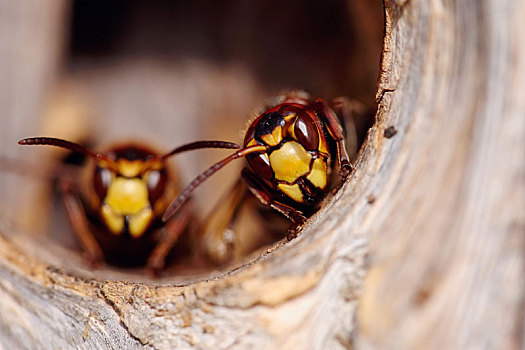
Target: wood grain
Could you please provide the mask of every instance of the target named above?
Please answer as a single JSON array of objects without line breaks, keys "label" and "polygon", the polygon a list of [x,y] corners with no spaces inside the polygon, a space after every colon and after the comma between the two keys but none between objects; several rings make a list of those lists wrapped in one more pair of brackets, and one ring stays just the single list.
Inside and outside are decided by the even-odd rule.
[{"label": "wood grain", "polygon": [[525,92],[525,48],[520,38],[525,29],[523,20],[525,5],[518,1],[444,1],[416,2],[386,2],[387,34],[383,55],[383,71],[379,83],[380,111],[377,118],[386,126],[393,125],[398,132],[387,147],[379,146],[386,160],[379,165],[378,177],[382,178],[385,171],[389,174],[380,188],[367,220],[358,228],[370,237],[369,266],[358,317],[360,328],[358,344],[363,348],[446,349],[523,348],[525,213],[525,106],[523,97]]}]

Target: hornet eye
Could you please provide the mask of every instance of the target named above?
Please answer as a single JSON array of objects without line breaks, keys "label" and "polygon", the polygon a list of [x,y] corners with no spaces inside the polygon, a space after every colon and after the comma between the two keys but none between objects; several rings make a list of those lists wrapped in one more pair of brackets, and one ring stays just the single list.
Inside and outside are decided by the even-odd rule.
[{"label": "hornet eye", "polygon": [[160,179],[160,175],[159,171],[151,171],[148,175],[147,180],[148,178],[148,182],[147,185],[149,190],[153,190],[156,188],[158,184]]},{"label": "hornet eye", "polygon": [[95,191],[100,198],[104,198],[107,194],[107,190],[110,184],[113,177],[112,172],[109,170],[105,168],[99,167],[97,167],[95,171],[94,182]]},{"label": "hornet eye", "polygon": [[297,118],[294,125],[294,133],[297,140],[306,149],[311,151],[317,150],[319,143],[319,132],[317,126],[313,120],[307,115],[301,113]]},{"label": "hornet eye", "polygon": [[166,179],[166,175],[165,171],[151,170],[146,174],[145,179],[149,192],[149,197],[151,202],[155,201],[163,195]]}]

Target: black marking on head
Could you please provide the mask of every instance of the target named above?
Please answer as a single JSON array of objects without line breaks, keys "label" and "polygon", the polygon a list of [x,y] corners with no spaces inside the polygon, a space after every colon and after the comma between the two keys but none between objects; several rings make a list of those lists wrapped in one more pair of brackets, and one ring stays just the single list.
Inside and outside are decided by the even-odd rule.
[{"label": "black marking on head", "polygon": [[136,147],[130,146],[122,147],[113,149],[107,153],[114,155],[116,159],[125,159],[130,161],[139,160],[146,160],[157,154],[147,149],[143,148]]},{"label": "black marking on head", "polygon": [[276,112],[272,112],[265,115],[260,119],[255,127],[255,138],[263,143],[263,141],[260,137],[272,133],[277,126],[284,127],[285,121],[281,114]]},{"label": "black marking on head", "polygon": [[124,221],[124,226],[121,232],[121,235],[126,238],[129,239],[131,236],[130,232],[129,227],[130,222],[129,221],[130,217],[128,215],[124,215],[123,217]]},{"label": "black marking on head", "polygon": [[318,204],[320,199],[322,196],[323,191],[319,189],[309,181],[306,177],[307,175],[300,178],[297,182],[301,191],[303,195],[303,204],[309,206]]}]

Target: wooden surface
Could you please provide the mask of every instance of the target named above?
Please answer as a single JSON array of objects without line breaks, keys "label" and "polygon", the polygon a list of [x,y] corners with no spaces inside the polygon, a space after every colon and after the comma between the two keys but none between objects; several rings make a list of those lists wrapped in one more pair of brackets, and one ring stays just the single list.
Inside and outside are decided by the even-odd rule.
[{"label": "wooden surface", "polygon": [[[473,1],[386,1],[386,35],[378,93],[378,113],[349,180],[321,212],[314,216],[297,240],[254,254],[254,260],[235,270],[218,271],[207,277],[150,281],[117,271],[91,271],[83,267],[80,257],[63,247],[43,246],[38,239],[28,242],[10,220],[3,220],[0,229],[0,344],[6,348],[217,348],[335,349],[340,348],[523,348],[525,171],[525,87],[524,2],[491,0]],[[231,87],[253,86],[248,79],[233,79]],[[126,103],[114,104],[126,109]]]},{"label": "wooden surface", "polygon": [[357,343],[361,348],[438,349],[523,349],[525,274],[525,187],[525,48],[523,44],[525,5],[523,1],[486,1],[427,1],[387,2],[387,31],[378,96],[380,103],[378,119],[385,126],[394,125],[398,133],[388,141],[377,140],[376,177],[369,189],[376,199],[357,231],[369,237],[368,269],[358,313],[360,330]]}]

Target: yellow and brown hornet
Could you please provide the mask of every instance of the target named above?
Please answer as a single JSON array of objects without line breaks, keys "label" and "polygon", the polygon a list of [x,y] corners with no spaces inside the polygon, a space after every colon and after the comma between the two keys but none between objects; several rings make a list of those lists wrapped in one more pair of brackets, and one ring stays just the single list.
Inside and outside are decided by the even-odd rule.
[{"label": "yellow and brown hornet", "polygon": [[[352,166],[345,145],[345,134],[342,123],[336,114],[323,99],[310,100],[306,95],[291,94],[256,117],[246,131],[242,149],[221,160],[199,175],[189,184],[171,204],[164,214],[162,219],[167,220],[179,211],[195,189],[204,181],[233,160],[245,157],[248,165],[241,171],[241,176],[250,190],[263,204],[268,205],[280,212],[293,222],[287,233],[289,239],[294,238],[308,216],[315,212],[330,189],[331,173],[336,165],[343,180],[351,174]],[[236,194],[239,199],[243,195]]]},{"label": "yellow and brown hornet", "polygon": [[168,169],[166,160],[173,155],[187,151],[205,148],[218,148],[229,149],[240,148],[237,144],[219,141],[199,141],[180,146],[165,154],[160,154],[145,146],[131,143],[113,147],[102,153],[96,153],[78,144],[61,139],[45,137],[33,137],[19,141],[19,145],[49,145],[63,148],[86,155],[94,161],[85,168],[85,177],[75,179],[65,176],[58,176],[58,188],[72,228],[76,234],[90,262],[97,263],[107,260],[114,261],[120,264],[134,264],[145,261],[149,269],[158,272],[164,267],[166,257],[187,226],[192,214],[189,208],[183,210],[175,217],[164,225],[160,218],[178,186],[178,181],[174,173]]}]

